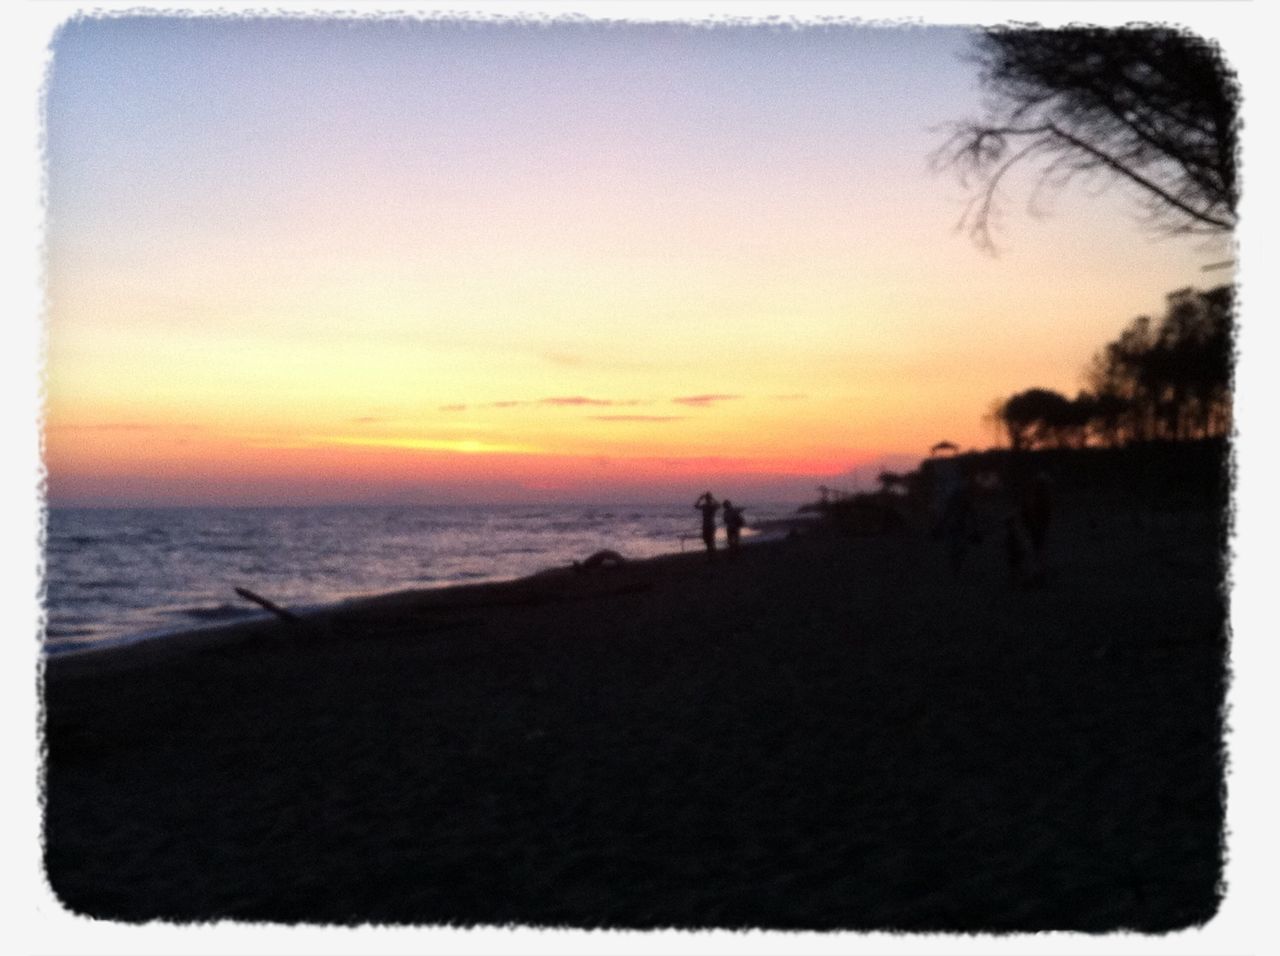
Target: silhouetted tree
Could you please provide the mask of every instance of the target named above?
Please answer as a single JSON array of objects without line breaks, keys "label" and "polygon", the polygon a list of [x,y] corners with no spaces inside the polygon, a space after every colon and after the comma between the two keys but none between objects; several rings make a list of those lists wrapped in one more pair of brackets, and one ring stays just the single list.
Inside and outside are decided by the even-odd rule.
[{"label": "silhouetted tree", "polygon": [[1000,416],[1005,425],[1011,447],[1018,450],[1062,444],[1064,429],[1071,418],[1071,401],[1056,391],[1040,388],[1032,388],[1010,397],[1002,404]]},{"label": "silhouetted tree", "polygon": [[1111,412],[1106,432],[1112,437],[1110,443],[1117,444],[1132,440],[1147,440],[1154,436],[1154,422],[1151,393],[1153,387],[1150,364],[1146,359],[1155,343],[1149,316],[1140,316],[1132,321],[1115,341],[1107,344],[1093,359],[1086,373],[1086,380],[1101,408]]},{"label": "silhouetted tree", "polygon": [[1001,27],[981,32],[974,56],[985,88],[992,94],[985,117],[952,125],[950,137],[934,157],[935,166],[956,168],[965,184],[975,186],[975,196],[962,222],[980,244],[992,250],[991,225],[998,212],[998,188],[1009,169],[1025,163],[1041,170],[1038,188],[1058,189],[1077,177],[1116,179],[1135,188],[1155,224],[1168,231],[1222,233],[1235,226],[1238,191],[1236,171],[1238,123],[1234,79],[1216,47],[1189,33],[1166,27],[1130,27],[1111,29],[1073,27],[1060,29]]},{"label": "silhouetted tree", "polygon": [[1130,410],[1130,401],[1113,391],[1099,394],[1084,392],[1077,398],[1077,402],[1085,401],[1089,410],[1087,428],[1089,437],[1102,446],[1113,447],[1121,444],[1123,423]]},{"label": "silhouetted tree", "polygon": [[1057,408],[1057,416],[1052,423],[1058,445],[1065,447],[1084,447],[1088,442],[1091,424],[1097,412],[1095,398],[1086,391],[1079,391],[1076,398]]},{"label": "silhouetted tree", "polygon": [[1135,319],[1118,337],[1095,356],[1086,373],[1095,406],[1092,428],[1105,444],[1156,439],[1181,440],[1224,435],[1230,430],[1231,331],[1233,292],[1230,286],[1221,286],[1206,292],[1185,288],[1169,295],[1166,314],[1157,327],[1145,316]]},{"label": "silhouetted tree", "polygon": [[1218,412],[1229,400],[1229,383],[1231,369],[1230,326],[1231,292],[1228,286],[1206,293],[1185,289],[1170,295],[1167,314],[1159,330],[1150,361],[1155,365],[1153,377],[1159,390],[1157,399],[1164,412],[1160,424],[1163,438],[1184,439],[1207,436],[1220,426]]},{"label": "silhouetted tree", "polygon": [[1049,389],[1032,388],[995,403],[988,416],[1002,425],[1014,450],[1042,447],[1082,447],[1091,443],[1114,447],[1135,441],[1195,439],[1224,436],[1230,432],[1232,417],[1231,397],[1233,288],[1225,285],[1203,292],[1188,288],[1169,294],[1166,313],[1157,326],[1149,316],[1137,317],[1094,356],[1084,374],[1086,387],[1073,400]]}]

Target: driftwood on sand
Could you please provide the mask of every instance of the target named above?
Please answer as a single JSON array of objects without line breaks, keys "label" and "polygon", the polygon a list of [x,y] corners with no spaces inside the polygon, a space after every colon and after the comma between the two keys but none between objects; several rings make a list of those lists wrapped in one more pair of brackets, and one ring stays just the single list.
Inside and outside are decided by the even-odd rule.
[{"label": "driftwood on sand", "polygon": [[260,606],[282,620],[292,622],[300,622],[301,618],[284,608],[246,588],[236,587],[235,593],[247,600]]}]

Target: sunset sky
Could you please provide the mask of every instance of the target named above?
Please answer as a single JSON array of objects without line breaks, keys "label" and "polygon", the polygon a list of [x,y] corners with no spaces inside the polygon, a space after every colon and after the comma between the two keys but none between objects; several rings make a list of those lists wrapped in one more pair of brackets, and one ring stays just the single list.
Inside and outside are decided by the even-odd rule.
[{"label": "sunset sky", "polygon": [[988,256],[956,229],[966,194],[954,177],[929,171],[945,123],[977,114],[981,100],[967,31],[951,27],[701,28],[685,25],[529,25],[379,20],[120,17],[71,21],[55,38],[45,106],[47,145],[45,458],[51,504],[690,500],[705,487],[755,500],[805,500],[819,483],[849,486],[923,455],[939,439],[984,448],[995,439],[983,418],[996,398],[1036,385],[1075,394],[1087,359],[1136,315],[1161,313],[1168,291],[1229,281],[1229,273],[1201,271],[1231,252],[1195,239],[1151,240],[1124,190],[1069,190],[1040,217],[1027,214],[1028,177],[1012,184],[999,257]]}]

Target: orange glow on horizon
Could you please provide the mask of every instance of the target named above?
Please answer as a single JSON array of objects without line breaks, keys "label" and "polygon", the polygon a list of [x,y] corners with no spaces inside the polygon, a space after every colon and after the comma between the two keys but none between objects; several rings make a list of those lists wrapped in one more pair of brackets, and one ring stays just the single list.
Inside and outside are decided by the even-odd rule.
[{"label": "orange glow on horizon", "polygon": [[[938,125],[978,107],[966,31],[871,29],[685,31],[624,25],[499,31],[483,25],[345,24],[341,19],[234,25],[212,18],[88,19],[69,24],[56,44],[47,98],[49,200],[45,444],[50,501],[305,501],[368,497],[509,499],[555,493],[683,496],[690,486],[743,481],[761,493],[803,499],[819,484],[846,485],[882,464],[915,461],[939,440],[986,448],[995,437],[983,418],[996,399],[1036,385],[1074,394],[1087,360],[1136,315],[1160,310],[1166,292],[1202,281],[1201,263],[1224,257],[1190,244],[1149,243],[1119,196],[1073,196],[1050,219],[1025,222],[1000,258],[986,257],[955,232],[957,185],[927,171]],[[328,82],[337,62],[352,83]]]}]

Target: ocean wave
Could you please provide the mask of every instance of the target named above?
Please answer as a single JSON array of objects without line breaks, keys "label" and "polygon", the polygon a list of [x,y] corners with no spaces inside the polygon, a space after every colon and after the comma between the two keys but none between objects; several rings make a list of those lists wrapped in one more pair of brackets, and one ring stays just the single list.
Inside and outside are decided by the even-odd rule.
[{"label": "ocean wave", "polygon": [[46,640],[52,640],[64,643],[84,643],[71,639],[91,637],[97,632],[93,629],[86,627],[66,627],[48,626],[45,632]]},{"label": "ocean wave", "polygon": [[183,616],[199,620],[226,620],[251,616],[256,612],[238,606],[227,604],[222,604],[217,606],[207,607],[191,607],[177,609],[177,613]]},{"label": "ocean wave", "polygon": [[55,531],[47,541],[46,603],[50,625],[64,632],[92,625],[99,639],[127,642],[162,630],[175,632],[240,620],[260,612],[229,598],[228,581],[243,580],[273,599],[296,607],[357,591],[366,595],[406,587],[443,586],[515,577],[579,559],[601,548],[618,548],[630,558],[680,550],[680,536],[696,533],[696,521],[682,522],[684,511],[627,504],[611,506],[432,507],[321,509],[205,509],[200,512],[116,509],[54,512]]},{"label": "ocean wave", "polygon": [[81,547],[95,545],[103,543],[108,539],[99,536],[85,535],[70,535],[64,538],[56,538],[51,535],[50,542],[50,546],[67,545]]},{"label": "ocean wave", "polygon": [[554,521],[548,523],[546,527],[550,532],[560,534],[591,530],[601,523],[598,519],[582,518],[582,519]]}]

